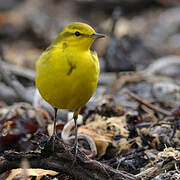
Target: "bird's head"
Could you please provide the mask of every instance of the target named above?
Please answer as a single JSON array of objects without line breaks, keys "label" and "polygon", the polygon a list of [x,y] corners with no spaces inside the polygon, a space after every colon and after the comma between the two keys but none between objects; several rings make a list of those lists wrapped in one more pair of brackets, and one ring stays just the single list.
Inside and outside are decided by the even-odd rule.
[{"label": "bird's head", "polygon": [[85,49],[89,49],[90,47],[94,41],[96,39],[100,38],[105,37],[105,35],[97,33],[95,31],[92,27],[87,24],[78,22],[73,22],[65,27],[61,33],[60,33],[55,42],[58,44],[60,43],[61,45],[64,44],[64,46],[75,47]]}]

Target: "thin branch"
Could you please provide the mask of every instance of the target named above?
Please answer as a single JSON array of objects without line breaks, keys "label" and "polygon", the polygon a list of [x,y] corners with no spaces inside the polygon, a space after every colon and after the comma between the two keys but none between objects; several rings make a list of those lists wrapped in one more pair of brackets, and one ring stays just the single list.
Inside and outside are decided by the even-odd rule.
[{"label": "thin branch", "polygon": [[133,93],[128,90],[127,90],[124,92],[134,99],[140,103],[151,109],[156,112],[157,112],[166,116],[172,116],[172,113],[160,108],[155,106],[151,104],[146,103],[145,100],[142,99]]},{"label": "thin branch", "polygon": [[0,73],[2,77],[2,80],[11,87],[22,100],[32,103],[32,96],[30,96],[27,92],[27,91],[21,83],[14,78],[10,78],[9,76],[10,76],[8,72],[4,67],[2,64],[2,61],[0,61]]},{"label": "thin branch", "polygon": [[3,68],[10,72],[14,74],[28,79],[34,81],[35,77],[35,73],[34,71],[27,68],[24,68],[23,66],[23,68],[16,65],[11,64],[4,61],[0,59],[0,63],[2,67],[3,65]]}]

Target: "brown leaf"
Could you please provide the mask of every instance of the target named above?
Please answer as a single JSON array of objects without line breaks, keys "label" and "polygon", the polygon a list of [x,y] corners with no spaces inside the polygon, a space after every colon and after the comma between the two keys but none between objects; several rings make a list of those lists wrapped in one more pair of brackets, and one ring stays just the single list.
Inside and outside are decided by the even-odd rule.
[{"label": "brown leaf", "polygon": [[36,180],[40,180],[43,176],[48,175],[54,176],[58,174],[59,173],[51,170],[37,169],[28,169],[26,170],[27,176],[25,176],[25,174],[24,169],[20,168],[16,169],[13,169],[9,175],[6,180],[13,180],[17,177],[21,180],[31,180],[34,175],[36,178]]}]

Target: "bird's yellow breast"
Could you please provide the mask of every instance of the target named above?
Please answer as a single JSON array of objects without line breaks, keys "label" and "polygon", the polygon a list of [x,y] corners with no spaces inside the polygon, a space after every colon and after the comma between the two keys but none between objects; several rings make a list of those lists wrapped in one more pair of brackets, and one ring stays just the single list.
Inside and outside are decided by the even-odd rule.
[{"label": "bird's yellow breast", "polygon": [[96,53],[90,52],[90,50],[84,51],[86,50],[79,50],[68,48],[50,47],[50,49],[46,50],[41,56],[38,61],[36,67],[36,85],[40,92],[40,93],[45,100],[55,108],[64,109],[69,109],[76,110],[85,105],[90,98],[94,92],[97,86],[97,82],[99,74],[99,64],[98,59]]}]

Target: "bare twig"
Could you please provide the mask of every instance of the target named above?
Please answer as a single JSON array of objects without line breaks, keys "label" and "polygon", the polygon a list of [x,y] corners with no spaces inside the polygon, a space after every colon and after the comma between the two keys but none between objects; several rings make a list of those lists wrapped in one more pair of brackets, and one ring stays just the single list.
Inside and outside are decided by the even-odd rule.
[{"label": "bare twig", "polygon": [[10,86],[22,100],[32,103],[32,96],[29,95],[31,94],[28,94],[26,90],[21,83],[14,78],[13,79],[9,77],[8,69],[7,71],[2,64],[2,61],[0,61],[0,73],[4,82]]},{"label": "bare twig", "polygon": [[2,67],[3,65],[3,68],[12,73],[19,76],[24,77],[30,80],[34,81],[35,77],[35,72],[32,70],[25,68],[20,67],[15,65],[13,65],[4,61],[3,62],[0,58],[0,63]]},{"label": "bare twig", "polygon": [[151,109],[156,112],[157,112],[166,116],[172,116],[172,113],[160,108],[155,106],[151,104],[146,103],[145,100],[142,99],[133,93],[128,90],[127,90],[124,92],[134,99],[140,103]]},{"label": "bare twig", "polygon": [[29,152],[25,153],[21,152],[15,152],[11,151],[5,152],[3,157],[0,158],[0,173],[2,173],[8,170],[14,169],[19,167],[21,163],[20,163],[22,159],[27,159],[29,163],[31,168],[40,168],[45,169],[52,170],[70,175],[75,179],[82,180],[107,180],[111,179],[122,180],[135,180],[140,179],[128,173],[116,170],[108,166],[104,165],[97,161],[89,159],[85,154],[79,151],[78,152],[77,158],[74,165],[72,167],[72,163],[74,160],[74,154],[72,153],[70,148],[66,146],[61,142],[57,140],[56,139],[55,145],[55,149],[53,153],[52,150],[52,142],[51,140],[46,142],[44,148],[40,153],[36,152]]},{"label": "bare twig", "polygon": [[6,83],[0,82],[0,97],[1,101],[7,101],[5,102],[10,101],[15,101],[17,98],[17,96],[13,89],[9,87],[6,85],[4,84]]}]

